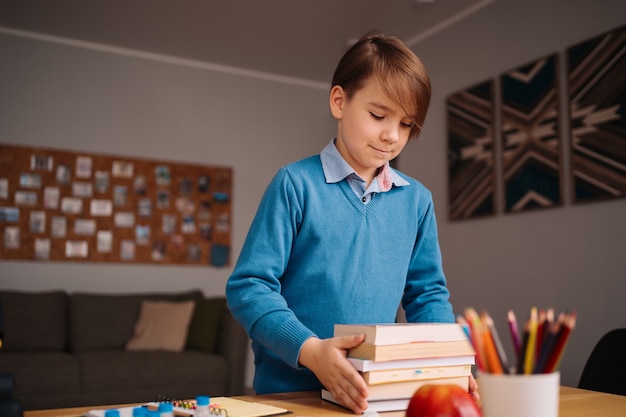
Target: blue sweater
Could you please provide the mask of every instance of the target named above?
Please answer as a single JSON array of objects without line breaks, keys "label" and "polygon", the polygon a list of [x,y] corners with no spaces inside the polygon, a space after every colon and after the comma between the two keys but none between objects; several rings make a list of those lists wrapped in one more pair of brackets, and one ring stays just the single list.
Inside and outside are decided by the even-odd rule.
[{"label": "blue sweater", "polygon": [[326,183],[319,155],[287,165],[279,170],[264,194],[233,272],[226,286],[228,305],[234,316],[245,328],[251,338],[255,359],[254,389],[258,393],[270,393],[320,389],[321,385],[313,373],[298,364],[300,347],[311,336],[322,338],[332,337],[334,323],[386,323],[395,321],[398,306],[402,303],[409,322],[453,322],[454,318],[443,271],[431,193],[417,180],[401,175],[409,182],[408,186],[394,187],[388,192],[376,193],[368,204],[363,204],[345,179],[336,183]]}]

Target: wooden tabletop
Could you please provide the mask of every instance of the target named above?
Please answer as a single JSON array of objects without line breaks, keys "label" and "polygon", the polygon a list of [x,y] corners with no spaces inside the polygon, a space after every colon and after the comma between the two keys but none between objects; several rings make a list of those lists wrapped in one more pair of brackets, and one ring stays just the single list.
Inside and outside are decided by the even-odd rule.
[{"label": "wooden tabletop", "polygon": [[[626,396],[614,395],[568,387],[560,387],[560,417],[626,417]],[[348,411],[325,401],[320,398],[319,392],[297,392],[265,395],[254,395],[233,397],[238,399],[272,405],[290,410],[293,417],[343,417],[354,415]],[[117,408],[123,406],[128,408],[129,404],[115,406],[99,406],[59,409],[26,411],[23,417],[81,417],[83,413],[95,409]],[[404,412],[394,412],[380,414],[386,417],[404,417]]]}]

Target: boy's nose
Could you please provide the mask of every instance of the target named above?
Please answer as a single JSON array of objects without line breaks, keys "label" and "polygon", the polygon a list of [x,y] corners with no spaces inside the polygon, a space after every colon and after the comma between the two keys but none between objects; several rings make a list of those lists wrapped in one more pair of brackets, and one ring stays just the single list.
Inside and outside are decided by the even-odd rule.
[{"label": "boy's nose", "polygon": [[381,139],[387,142],[396,142],[399,140],[400,134],[399,128],[396,128],[392,126],[387,126],[381,133]]}]

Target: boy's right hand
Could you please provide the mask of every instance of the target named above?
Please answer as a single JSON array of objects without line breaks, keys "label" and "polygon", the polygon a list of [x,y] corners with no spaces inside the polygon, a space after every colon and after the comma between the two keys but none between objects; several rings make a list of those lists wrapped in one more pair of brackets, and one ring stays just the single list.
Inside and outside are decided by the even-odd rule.
[{"label": "boy's right hand", "polygon": [[328,391],[344,406],[357,414],[363,413],[367,407],[368,388],[365,382],[359,373],[346,359],[347,351],[361,344],[365,340],[365,335],[355,335],[323,339],[312,337],[305,341],[300,352],[299,363],[313,372]]}]

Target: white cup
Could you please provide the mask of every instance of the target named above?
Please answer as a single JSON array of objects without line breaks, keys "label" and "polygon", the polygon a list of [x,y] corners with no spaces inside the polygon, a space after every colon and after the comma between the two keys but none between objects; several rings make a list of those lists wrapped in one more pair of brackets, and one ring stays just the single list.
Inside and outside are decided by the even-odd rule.
[{"label": "white cup", "polygon": [[558,417],[559,411],[559,396],[560,372],[544,374],[529,374],[525,375],[515,374],[501,374],[479,373],[478,377],[479,391],[483,417]]}]

